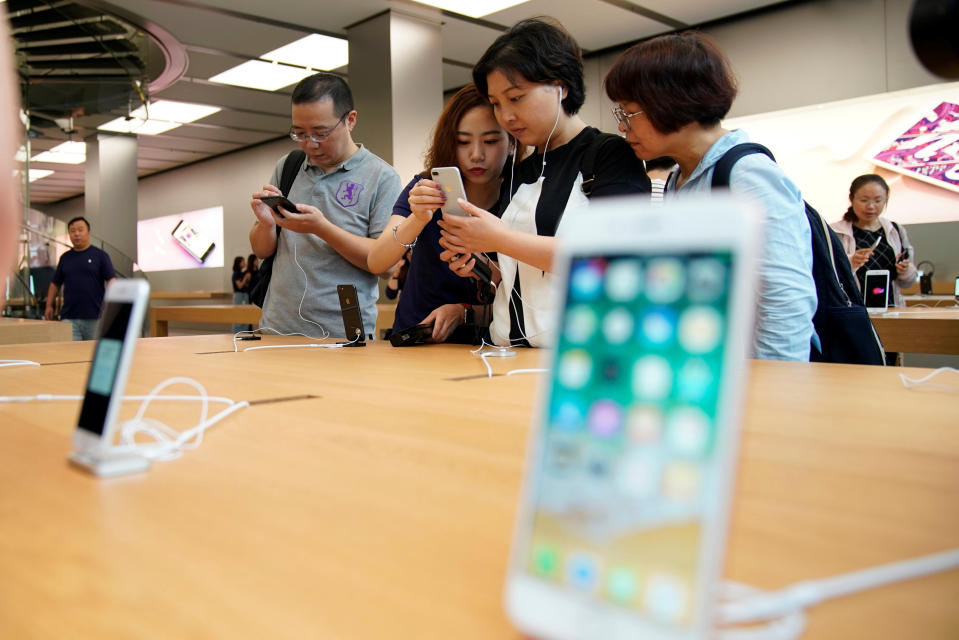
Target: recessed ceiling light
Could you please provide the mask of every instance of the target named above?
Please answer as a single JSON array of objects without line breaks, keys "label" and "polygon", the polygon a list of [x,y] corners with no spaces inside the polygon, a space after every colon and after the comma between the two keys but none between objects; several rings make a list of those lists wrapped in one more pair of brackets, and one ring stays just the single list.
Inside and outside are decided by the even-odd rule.
[{"label": "recessed ceiling light", "polygon": [[329,70],[338,68],[348,64],[348,40],[317,34],[312,34],[260,56],[264,60],[280,62],[320,70]]},{"label": "recessed ceiling light", "polygon": [[529,0],[486,0],[482,2],[477,2],[474,0],[414,0],[414,1],[470,17],[479,18],[528,1]]},{"label": "recessed ceiling light", "polygon": [[[37,180],[41,179],[53,174],[55,172],[51,170],[34,169],[29,170],[29,182],[33,182]],[[22,174],[20,170],[15,170],[13,175],[18,177]]]},{"label": "recessed ceiling light", "polygon": [[212,82],[271,91],[277,90],[295,83],[313,74],[314,70],[257,60],[250,60],[208,79]]},{"label": "recessed ceiling light", "polygon": [[220,107],[208,105],[165,100],[157,100],[147,107],[142,106],[132,112],[129,118],[121,117],[99,126],[99,130],[146,135],[156,135],[178,127],[186,123],[190,123],[220,111]]},{"label": "recessed ceiling light", "polygon": [[62,163],[65,164],[81,164],[85,162],[86,145],[84,142],[72,141],[68,141],[56,146],[49,150],[40,153],[31,159],[32,162]]}]

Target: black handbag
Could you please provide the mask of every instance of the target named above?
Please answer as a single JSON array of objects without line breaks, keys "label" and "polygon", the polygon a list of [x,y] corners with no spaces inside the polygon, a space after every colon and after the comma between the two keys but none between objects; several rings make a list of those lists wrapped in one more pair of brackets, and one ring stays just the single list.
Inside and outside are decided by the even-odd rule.
[{"label": "black handbag", "polygon": [[[249,292],[250,302],[262,308],[272,275],[273,264],[276,252],[262,260],[258,272],[259,278],[256,284]],[[305,153],[301,150],[295,150],[288,155],[284,163],[281,175],[280,188],[284,196],[288,195],[300,167],[305,157]],[[277,239],[282,229],[276,226]]]}]

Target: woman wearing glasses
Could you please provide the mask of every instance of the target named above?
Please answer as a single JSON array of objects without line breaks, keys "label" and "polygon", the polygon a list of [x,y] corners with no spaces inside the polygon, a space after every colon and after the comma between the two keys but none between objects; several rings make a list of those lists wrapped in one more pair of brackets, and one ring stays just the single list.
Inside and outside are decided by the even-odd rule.
[{"label": "woman wearing glasses", "polygon": [[497,211],[504,166],[510,149],[510,142],[505,132],[495,120],[488,100],[470,83],[456,93],[446,105],[435,128],[432,143],[426,155],[426,170],[413,178],[400,195],[384,232],[375,242],[368,256],[368,266],[371,272],[382,273],[398,263],[410,249],[409,267],[396,310],[393,328],[395,332],[419,324],[433,325],[431,341],[473,342],[475,337],[465,331],[455,331],[466,323],[468,306],[477,300],[477,280],[454,274],[440,257],[438,210],[446,200],[438,184],[429,178],[431,169],[456,165],[460,170],[467,198],[483,208]]},{"label": "woman wearing glasses", "polygon": [[550,339],[553,254],[566,212],[585,206],[590,197],[649,192],[651,186],[641,164],[620,137],[601,133],[577,116],[585,98],[582,56],[578,44],[559,24],[539,18],[518,23],[493,43],[473,69],[473,79],[481,94],[488,96],[498,123],[522,146],[534,147],[536,153],[516,164],[501,219],[473,203],[461,203],[471,216],[444,216],[439,225],[443,230],[443,258],[450,261],[450,268],[462,276],[468,274],[473,264],[472,253],[497,252],[497,266],[493,273],[502,277],[494,301],[490,333],[494,343],[534,346],[546,344]]},{"label": "woman wearing glasses", "polygon": [[[678,163],[667,183],[666,198],[709,192],[716,162],[731,148],[748,140],[743,130],[727,131],[721,125],[738,91],[726,58],[714,41],[702,34],[689,32],[662,36],[635,45],[621,55],[605,77],[605,93],[618,105],[614,110],[621,131],[637,157],[646,160],[668,155]],[[811,236],[800,191],[769,157],[762,154],[750,154],[735,163],[729,177],[729,190],[759,202],[765,214],[764,235],[753,357],[769,359],[808,360],[813,332],[812,318],[818,303],[812,273]]]}]

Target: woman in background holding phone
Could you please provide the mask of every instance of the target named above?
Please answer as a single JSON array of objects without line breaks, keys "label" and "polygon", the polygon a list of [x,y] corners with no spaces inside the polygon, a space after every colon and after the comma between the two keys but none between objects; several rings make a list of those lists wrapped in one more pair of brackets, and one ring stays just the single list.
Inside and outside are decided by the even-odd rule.
[{"label": "woman in background holding phone", "polygon": [[472,83],[456,93],[449,101],[440,116],[426,158],[426,170],[414,177],[399,196],[385,231],[375,242],[368,256],[368,268],[375,273],[383,273],[399,262],[407,251],[411,249],[406,279],[397,306],[393,328],[397,331],[419,324],[433,324],[432,342],[473,342],[472,335],[454,335],[454,331],[466,323],[468,307],[477,300],[477,281],[468,273],[454,274],[440,257],[440,231],[435,214],[445,202],[445,196],[439,185],[428,177],[435,167],[458,167],[462,175],[466,197],[479,206],[496,211],[510,146],[508,136],[493,117],[493,111],[486,97],[478,92]]},{"label": "woman in background holding phone", "polygon": [[850,186],[849,194],[850,206],[841,220],[830,224],[839,236],[862,291],[866,272],[870,270],[888,270],[890,275],[889,306],[906,306],[900,289],[914,284],[918,278],[915,262],[914,250],[903,226],[882,217],[888,202],[889,188],[882,176],[874,174],[864,174],[854,179]]}]

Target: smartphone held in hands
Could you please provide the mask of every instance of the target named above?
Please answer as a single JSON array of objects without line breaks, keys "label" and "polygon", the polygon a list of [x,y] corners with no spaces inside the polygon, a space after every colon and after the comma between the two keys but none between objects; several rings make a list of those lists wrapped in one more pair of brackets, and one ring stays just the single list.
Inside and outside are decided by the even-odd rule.
[{"label": "smartphone held in hands", "polygon": [[285,218],[283,210],[294,213],[299,212],[295,204],[283,196],[264,196],[259,199],[273,210],[273,212],[281,218]]},{"label": "smartphone held in hands", "polygon": [[524,633],[543,638],[639,638],[658,640],[692,640],[710,636],[725,543],[746,364],[744,358],[752,324],[760,216],[732,200],[682,201],[652,211],[636,198],[612,199],[592,205],[588,217],[572,224],[561,239],[555,264],[559,291],[555,342],[546,355],[551,362],[533,418],[524,484],[507,576],[506,605],[509,617]]},{"label": "smartphone held in hands", "polygon": [[431,170],[432,181],[438,183],[446,198],[446,203],[442,208],[443,213],[451,215],[468,216],[469,214],[457,204],[457,199],[467,200],[459,168],[457,167],[436,167]]}]

